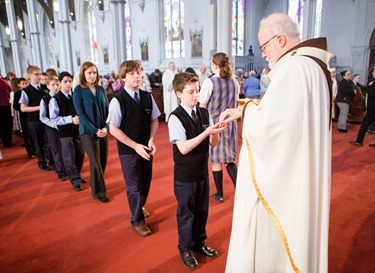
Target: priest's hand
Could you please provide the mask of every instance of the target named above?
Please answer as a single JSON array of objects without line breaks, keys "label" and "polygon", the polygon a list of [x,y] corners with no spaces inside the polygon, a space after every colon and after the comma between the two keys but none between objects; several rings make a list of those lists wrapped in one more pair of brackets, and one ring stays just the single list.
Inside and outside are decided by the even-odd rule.
[{"label": "priest's hand", "polygon": [[219,115],[219,124],[221,127],[225,127],[229,124],[228,123],[238,119],[241,117],[241,113],[240,109],[236,108],[231,108],[227,109]]}]

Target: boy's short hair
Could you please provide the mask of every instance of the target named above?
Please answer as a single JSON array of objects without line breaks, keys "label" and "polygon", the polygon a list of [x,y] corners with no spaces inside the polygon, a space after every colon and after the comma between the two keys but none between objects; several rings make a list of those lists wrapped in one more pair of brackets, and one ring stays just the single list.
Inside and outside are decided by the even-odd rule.
[{"label": "boy's short hair", "polygon": [[33,65],[29,65],[26,70],[27,74],[31,74],[35,71],[41,71],[41,69],[37,66]]},{"label": "boy's short hair", "polygon": [[122,62],[119,68],[119,74],[118,72],[120,79],[121,79],[125,78],[127,73],[128,73],[135,70],[139,70],[140,73],[141,71],[141,66],[139,62],[133,60],[130,60]]},{"label": "boy's short hair", "polygon": [[48,85],[53,81],[57,81],[58,83],[59,80],[57,76],[51,75],[53,76],[49,76],[46,80],[46,85]]},{"label": "boy's short hair", "polygon": [[57,77],[58,76],[56,70],[52,68],[48,68],[45,73],[49,76],[56,76]]},{"label": "boy's short hair", "polygon": [[44,76],[48,76],[46,77],[50,76],[46,73],[44,72],[43,71],[41,75]]},{"label": "boy's short hair", "polygon": [[195,75],[191,73],[187,72],[181,72],[183,73],[176,74],[173,81],[173,89],[174,89],[176,93],[177,91],[182,92],[185,87],[188,83],[192,83],[199,82],[199,78]]},{"label": "boy's short hair", "polygon": [[18,79],[18,83],[22,83],[20,82],[25,81],[27,82],[27,79],[23,77],[19,78]]},{"label": "boy's short hair", "polygon": [[58,80],[61,82],[62,81],[64,77],[70,77],[68,78],[73,79],[73,77],[69,72],[65,71],[64,71],[60,73],[58,77]]}]

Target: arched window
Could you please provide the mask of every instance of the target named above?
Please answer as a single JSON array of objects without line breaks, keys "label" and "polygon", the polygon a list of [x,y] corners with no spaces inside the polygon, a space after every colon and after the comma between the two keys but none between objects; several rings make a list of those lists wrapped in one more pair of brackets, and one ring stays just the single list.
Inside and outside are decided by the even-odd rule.
[{"label": "arched window", "polygon": [[98,53],[97,34],[96,25],[95,10],[95,6],[93,2],[93,0],[90,0],[84,3],[87,3],[87,32],[89,37],[87,37],[87,41],[89,41],[90,57],[92,62],[96,64],[98,64]]},{"label": "arched window", "polygon": [[130,10],[128,2],[130,1],[127,1],[125,5],[125,26],[126,44],[126,56],[128,60],[132,59],[132,36],[131,21]]},{"label": "arched window", "polygon": [[321,26],[322,8],[322,0],[316,0],[316,4],[315,19],[314,33],[314,37],[319,37],[320,35]]},{"label": "arched window", "polygon": [[184,29],[184,0],[164,0],[164,50],[166,59],[177,58],[181,58],[185,57],[185,52]]},{"label": "arched window", "polygon": [[304,1],[302,0],[289,0],[288,3],[288,15],[298,23],[300,27],[301,36],[302,38],[303,20],[303,11]]},{"label": "arched window", "polygon": [[244,37],[245,15],[245,0],[232,0],[232,55],[235,56],[244,56]]}]

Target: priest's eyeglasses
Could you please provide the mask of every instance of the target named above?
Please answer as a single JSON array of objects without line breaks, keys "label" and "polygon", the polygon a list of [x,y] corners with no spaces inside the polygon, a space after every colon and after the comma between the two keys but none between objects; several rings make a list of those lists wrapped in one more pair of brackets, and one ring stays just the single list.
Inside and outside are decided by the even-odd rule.
[{"label": "priest's eyeglasses", "polygon": [[259,48],[261,52],[264,52],[268,43],[272,40],[278,36],[279,35],[276,35],[274,36],[260,46]]}]

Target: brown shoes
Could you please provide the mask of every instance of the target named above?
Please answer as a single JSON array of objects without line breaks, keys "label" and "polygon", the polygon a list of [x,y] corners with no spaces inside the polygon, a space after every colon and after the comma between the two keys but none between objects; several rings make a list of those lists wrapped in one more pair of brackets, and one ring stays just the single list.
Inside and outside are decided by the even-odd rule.
[{"label": "brown shoes", "polygon": [[145,207],[142,207],[142,211],[144,216],[144,218],[146,218],[150,217],[150,213],[147,211]]},{"label": "brown shoes", "polygon": [[137,226],[132,226],[132,228],[136,231],[138,235],[145,237],[151,235],[152,233],[150,229],[148,228],[146,224],[142,224]]}]

